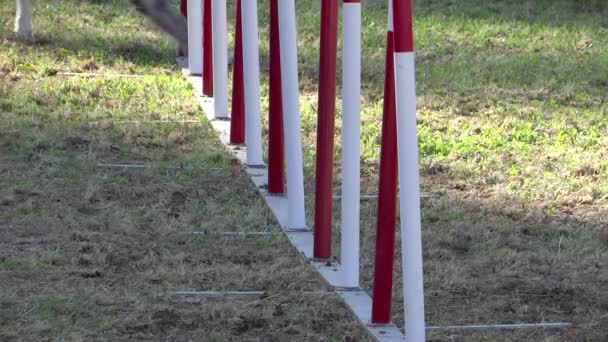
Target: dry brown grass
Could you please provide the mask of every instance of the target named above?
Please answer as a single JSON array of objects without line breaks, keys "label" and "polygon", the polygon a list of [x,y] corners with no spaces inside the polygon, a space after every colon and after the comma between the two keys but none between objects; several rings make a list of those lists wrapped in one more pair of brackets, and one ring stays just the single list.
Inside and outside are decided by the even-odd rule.
[{"label": "dry brown grass", "polygon": [[[274,331],[278,340],[340,339],[344,330],[355,341],[366,337],[338,301],[296,294],[327,288],[288,247],[282,236],[256,239],[184,236],[182,231],[277,230],[274,220],[244,175],[234,171],[209,127],[88,125],[89,121],[195,119],[201,115],[185,82],[176,75],[173,46],[156,34],[139,30],[141,24],[131,12],[117,10],[118,3],[78,2],[79,10],[97,24],[94,30],[84,30],[65,16],[75,10],[76,1],[67,1],[53,13],[54,7],[38,7],[39,41],[26,47],[9,38],[10,22],[2,21],[0,63],[0,339],[130,340],[135,339],[262,339]],[[458,1],[417,2],[416,34],[418,47],[419,129],[423,191],[443,194],[440,200],[422,202],[428,325],[570,321],[577,327],[563,331],[536,331],[429,334],[433,341],[607,341],[608,247],[605,144],[606,84],[605,4],[598,1],[513,2],[466,0]],[[365,12],[362,129],[364,193],[376,192],[386,10],[376,1],[368,1]],[[305,163],[308,176],[314,173],[319,2],[298,2]],[[265,290],[270,296],[261,300],[177,300],[166,295],[174,289]],[[362,284],[370,291],[375,230],[375,202],[362,205]],[[140,80],[65,79],[53,76],[59,71],[95,70],[102,72],[153,74]],[[94,169],[95,162],[141,162],[153,167],[145,170],[114,171]],[[400,273],[396,271],[394,321],[403,322]],[[14,3],[0,1],[1,18],[11,18]],[[334,230],[334,255],[339,255],[339,232]],[[202,172],[199,167],[219,167],[225,170]],[[263,37],[262,58],[268,49]],[[341,223],[336,209],[335,228]]]},{"label": "dry brown grass", "polygon": [[[219,235],[189,235],[188,231],[279,231],[275,221],[245,174],[228,167],[221,169],[227,156],[219,149],[206,152],[218,157],[209,161],[221,170],[200,170],[193,166],[168,170],[164,155],[179,147],[181,155],[187,155],[189,137],[196,136],[212,145],[213,135],[208,125],[169,129],[143,125],[136,129],[108,127],[94,130],[57,125],[46,131],[44,124],[33,128],[9,116],[10,125],[2,124],[2,177],[0,239],[0,337],[4,340],[36,340],[48,338],[70,340],[178,340],[203,339],[207,340],[316,339],[323,336],[341,339],[343,334],[359,340],[368,338],[335,296],[303,295],[302,291],[324,291],[329,289],[281,235],[262,237],[223,237]],[[169,294],[179,290],[262,290],[268,294],[263,299],[177,299]],[[127,145],[149,157],[152,167],[144,170],[97,170],[94,165],[101,159],[125,162],[133,159]],[[152,147],[143,139],[146,135],[167,143]]]},{"label": "dry brown grass", "polygon": [[[578,206],[572,214],[557,213],[550,216],[543,205],[516,200],[511,197],[484,193],[483,188],[451,180],[436,166],[427,172],[423,170],[423,192],[442,194],[441,199],[422,200],[426,319],[427,324],[435,326],[485,324],[559,322],[573,322],[574,328],[562,330],[531,329],[518,331],[448,332],[431,332],[428,337],[434,341],[604,341],[608,335],[608,296],[608,248],[604,218],[606,211],[600,206]],[[361,266],[362,286],[371,293],[373,282],[373,259],[375,251],[376,202],[367,200],[361,206],[362,227]],[[399,228],[397,228],[393,300],[393,321],[403,325],[403,313],[400,241]],[[337,260],[340,253],[340,228],[339,202],[335,200],[334,228],[332,253]],[[374,193],[377,185],[374,177],[367,177],[363,192]],[[311,207],[314,202],[312,198],[308,200]]]}]

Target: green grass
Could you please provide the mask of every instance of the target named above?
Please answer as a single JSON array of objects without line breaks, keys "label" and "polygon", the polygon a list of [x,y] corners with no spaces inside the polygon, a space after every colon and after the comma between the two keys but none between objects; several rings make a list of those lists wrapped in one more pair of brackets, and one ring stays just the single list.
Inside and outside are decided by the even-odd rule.
[{"label": "green grass", "polygon": [[[312,290],[326,288],[288,248],[284,239],[262,239],[254,243],[239,239],[218,243],[213,236],[185,240],[175,233],[186,230],[259,230],[276,224],[244,176],[229,169],[230,157],[215,138],[210,125],[116,125],[109,121],[197,120],[203,117],[174,61],[174,44],[153,29],[120,1],[40,3],[35,9],[36,42],[26,45],[12,39],[13,1],[0,0],[0,232],[0,338],[126,339],[163,337],[175,339],[203,336],[218,340],[267,337],[271,321],[280,316],[276,338],[315,339],[322,335],[337,340],[347,330],[356,341],[365,337],[337,301],[288,295],[253,303],[179,302],[161,296],[170,288],[217,289]],[[415,36],[417,52],[418,130],[422,191],[442,194],[442,198],[422,203],[427,324],[434,325],[568,321],[578,325],[570,330],[432,334],[437,341],[603,341],[607,339],[608,233],[606,227],[608,198],[607,129],[608,103],[608,6],[602,0],[415,1]],[[380,145],[386,16],[384,1],[366,1],[363,7],[362,192],[376,194]],[[319,1],[297,1],[302,126],[306,179],[313,179],[315,164],[319,28]],[[371,291],[375,235],[375,202],[362,203],[362,286]],[[260,45],[263,68],[268,56],[268,1],[260,1]],[[138,171],[96,171],[97,162],[142,162],[154,167]],[[137,74],[145,78],[70,78],[57,75],[64,71]],[[401,271],[395,271],[393,320],[402,325]],[[341,102],[337,99],[335,192],[339,192]],[[333,255],[339,255],[339,202],[335,202]],[[267,112],[267,76],[263,72],[262,107]],[[225,168],[214,173],[197,171],[200,166]],[[312,192],[314,181],[307,181],[306,192]],[[51,283],[41,294],[32,290]],[[396,270],[400,269],[400,253],[396,255]]]},{"label": "green grass", "polygon": [[[579,327],[565,332],[484,333],[469,335],[432,335],[442,340],[458,339],[469,340],[601,340],[607,338],[605,310],[607,303],[601,299],[608,280],[600,273],[605,273],[608,257],[605,222],[608,194],[606,125],[608,92],[608,7],[602,1],[415,1],[415,36],[417,52],[418,134],[423,191],[443,194],[440,200],[422,202],[427,322],[432,325],[548,321],[574,321]],[[382,1],[363,5],[362,157],[363,193],[376,193],[380,144],[386,12]],[[311,180],[315,167],[319,2],[302,2],[298,4],[299,50],[302,86],[302,117],[306,172]],[[362,273],[364,288],[372,288],[376,204],[362,203]],[[341,103],[337,99],[335,192],[339,192],[340,132]],[[402,322],[400,272],[396,272],[394,321]],[[335,203],[333,255],[339,256],[339,203]]]},{"label": "green grass", "polygon": [[[152,28],[121,1],[96,2],[60,1],[57,6],[41,2],[35,9],[35,41],[29,45],[14,41],[12,31],[14,1],[0,0],[0,180],[0,341],[65,340],[69,341],[186,340],[234,341],[272,339],[317,340],[321,338],[369,340],[337,296],[302,295],[304,291],[327,291],[327,287],[281,235],[251,239],[216,235],[224,231],[278,231],[278,225],[246,175],[231,166],[231,157],[223,147],[192,96],[192,89],[175,63],[174,43]],[[260,290],[268,292],[263,298],[237,299],[181,299],[171,296],[172,290]],[[149,167],[142,170],[98,170],[96,163],[144,163]],[[65,77],[61,72],[84,72],[141,75],[145,77]],[[152,123],[157,120],[196,120],[198,124]],[[191,235],[191,231],[208,231],[208,235]]]},{"label": "green grass", "polygon": [[[474,184],[492,183],[492,190],[529,200],[539,200],[558,207],[566,202],[593,199],[600,193],[606,193],[606,182],[600,179],[590,182],[585,179],[583,168],[600,172],[607,168],[601,153],[606,149],[606,125],[602,123],[607,111],[606,99],[608,60],[606,7],[599,2],[549,1],[518,1],[482,3],[478,1],[433,1],[416,3],[416,22],[419,147],[422,167],[437,163],[449,165],[451,178]],[[385,26],[385,7],[369,6],[364,9],[363,26],[363,64],[362,155],[363,161],[376,161],[379,156]],[[299,19],[301,64],[306,65],[304,75],[304,94],[303,122],[309,158],[313,158],[316,118],[316,81],[318,17],[304,14]],[[318,11],[318,6],[305,3],[298,7],[304,13]],[[539,155],[547,157],[548,161],[538,162]],[[550,191],[545,188],[548,183],[554,185]],[[525,184],[516,184],[525,177]],[[336,109],[340,117],[340,102]]]}]

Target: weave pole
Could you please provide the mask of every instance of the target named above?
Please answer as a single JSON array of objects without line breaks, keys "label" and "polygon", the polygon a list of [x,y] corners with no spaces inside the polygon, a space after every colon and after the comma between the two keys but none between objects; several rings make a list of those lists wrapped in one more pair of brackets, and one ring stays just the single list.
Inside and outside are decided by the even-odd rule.
[{"label": "weave pole", "polygon": [[384,95],[381,150],[377,218],[377,232],[376,239],[372,311],[372,323],[381,324],[388,324],[391,320],[391,308],[394,256],[395,231],[397,199],[397,142],[395,96],[394,58],[394,43],[393,24],[392,1],[389,1],[388,10],[388,27],[386,39],[386,53]]},{"label": "weave pole", "polygon": [[212,0],[202,0],[203,4],[203,73],[202,82],[203,80],[203,95],[210,97],[213,96],[213,31],[212,26]]},{"label": "weave pole", "polygon": [[282,109],[283,104],[281,90],[281,74],[280,51],[278,11],[278,0],[270,0],[270,26],[269,59],[269,111],[268,174],[268,192],[272,194],[283,194],[285,191],[284,182],[284,147]]},{"label": "weave pole", "polygon": [[344,287],[353,288],[359,288],[360,238],[360,107],[361,85],[361,5],[360,0],[343,0],[343,53],[342,64],[343,68],[342,77],[342,164],[341,243],[341,262],[344,278]]},{"label": "weave pole", "polygon": [[187,16],[188,34],[188,66],[190,75],[202,75],[202,48],[203,50],[202,41],[202,5],[201,1],[192,0],[187,2],[187,12],[189,15]]},{"label": "weave pole", "polygon": [[183,17],[187,17],[188,15],[188,10],[187,8],[188,4],[188,0],[181,0],[180,5],[180,11]]},{"label": "weave pole", "polygon": [[424,299],[423,269],[421,231],[418,159],[416,121],[415,62],[414,60],[412,0],[393,0],[393,10],[395,61],[395,73],[398,150],[398,169],[400,188],[400,205],[403,282],[406,340],[410,342],[421,342],[425,340]]},{"label": "weave pole", "polygon": [[[180,12],[183,17],[187,19],[187,4],[188,0],[181,0],[180,5]],[[182,47],[178,47],[177,52],[178,56],[180,57],[187,56],[187,49],[186,49]]]},{"label": "weave pole", "polygon": [[314,242],[313,253],[314,257],[323,259],[331,257],[332,210],[334,134],[335,114],[336,80],[337,48],[338,6],[338,0],[321,0],[321,9],[319,73],[318,106],[316,168],[314,227]]},{"label": "weave pole", "polygon": [[242,27],[244,71],[245,99],[245,113],[246,117],[245,122],[247,153],[247,164],[250,166],[264,166],[263,158],[262,137],[260,99],[260,83],[258,33],[258,13],[257,0],[245,0],[240,3],[242,7]]},{"label": "weave pole", "polygon": [[232,77],[232,104],[230,136],[230,144],[243,144],[245,141],[245,103],[243,65],[243,45],[242,22],[242,11],[241,0],[236,0],[235,5],[236,10],[235,17],[235,40],[234,57]]},{"label": "weave pole", "polygon": [[213,36],[212,40],[213,52],[213,76],[214,92],[213,96],[214,102],[214,118],[219,119],[224,119],[228,118],[228,69],[226,19],[226,0],[212,0],[212,30]]},{"label": "weave pole", "polygon": [[295,7],[295,0],[278,0],[280,55],[282,88],[284,134],[289,140],[285,147],[287,176],[288,218],[288,229],[297,230],[303,230],[307,229],[305,218],[303,175],[302,148],[300,126],[299,97],[298,65],[297,56],[297,41]]}]

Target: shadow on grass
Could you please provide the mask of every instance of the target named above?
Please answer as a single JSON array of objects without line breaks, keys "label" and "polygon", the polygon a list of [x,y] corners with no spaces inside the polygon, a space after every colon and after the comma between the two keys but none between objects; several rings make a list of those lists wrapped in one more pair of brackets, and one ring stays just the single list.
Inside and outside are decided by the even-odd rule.
[{"label": "shadow on grass", "polygon": [[[573,208],[564,208],[561,212],[550,214],[538,203],[524,202],[511,197],[500,198],[484,196],[483,189],[448,190],[450,184],[439,181],[436,187],[448,191],[441,200],[423,202],[423,243],[427,324],[432,325],[448,325],[555,322],[573,322],[576,328],[560,331],[551,330],[543,331],[497,332],[485,334],[496,337],[491,341],[546,341],[549,336],[558,337],[565,341],[604,341],[608,336],[608,322],[605,313],[608,308],[608,301],[604,294],[608,284],[608,232],[603,223],[607,217],[600,205],[578,205],[574,213],[568,212]],[[363,227],[362,236],[362,284],[371,292],[372,287],[376,204],[362,206]],[[403,315],[400,240],[397,230],[393,302],[394,321],[403,325]],[[335,254],[339,256],[339,234],[335,234]]]},{"label": "shadow on grass", "polygon": [[[355,336],[346,340],[367,341],[365,333],[339,301],[324,296],[319,298],[301,297],[301,291],[322,291],[328,288],[283,238],[244,239],[238,238],[217,240],[217,236],[192,236],[184,233],[191,231],[277,230],[277,226],[246,174],[230,168],[204,173],[194,168],[166,170],[166,166],[144,170],[96,170],[93,158],[115,158],[132,148],[150,155],[155,162],[191,164],[190,158],[211,164],[230,160],[207,121],[203,126],[112,126],[78,127],[65,122],[27,124],[22,115],[7,114],[7,122],[0,120],[0,150],[8,152],[0,155],[0,272],[0,340],[39,340],[51,334],[48,326],[57,327],[53,334],[67,334],[76,339],[133,340],[135,332],[143,340],[174,339],[187,340],[204,335],[215,341],[251,339],[258,336],[283,336],[278,340],[287,340],[300,332],[308,339],[328,338],[334,341],[346,334]],[[268,308],[261,307],[259,301],[225,299],[186,301],[169,297],[170,292],[183,289],[204,290],[263,290],[275,294],[262,299]],[[140,140],[143,136],[166,139],[171,146],[151,146]],[[179,153],[165,159],[163,153],[171,149]],[[27,318],[22,313],[22,302],[27,302]],[[198,150],[216,153],[206,156],[199,154]],[[81,153],[89,154],[87,160],[80,159]],[[160,316],[169,316],[156,326]],[[84,286],[92,281],[100,285]],[[129,318],[121,318],[127,309]]]},{"label": "shadow on grass", "polygon": [[520,21],[536,25],[557,26],[582,25],[608,27],[608,3],[603,0],[538,0],[534,1],[522,0],[500,1],[466,0],[457,1],[447,0],[415,0],[416,16],[431,16],[462,17],[470,19],[487,19],[505,21]]},{"label": "shadow on grass", "polygon": [[[123,39],[115,37],[110,37],[91,32],[74,33],[72,32],[63,32],[59,35],[47,32],[36,32],[35,37],[33,42],[16,42],[19,44],[37,49],[53,55],[57,60],[72,56],[76,56],[80,59],[100,58],[104,64],[111,65],[120,60],[144,67],[165,67],[174,66],[175,50],[153,46],[155,42],[151,41],[137,41],[133,39]],[[15,42],[15,38],[11,35],[7,40]]]}]

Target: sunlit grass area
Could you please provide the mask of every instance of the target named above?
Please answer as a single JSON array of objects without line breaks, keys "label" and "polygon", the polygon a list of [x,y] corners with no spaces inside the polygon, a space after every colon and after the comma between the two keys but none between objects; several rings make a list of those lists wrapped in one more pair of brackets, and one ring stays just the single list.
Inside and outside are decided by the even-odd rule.
[{"label": "sunlit grass area", "polygon": [[[215,237],[183,238],[176,233],[195,230],[270,230],[278,227],[245,177],[231,168],[229,159],[191,95],[192,91],[174,62],[175,45],[120,1],[79,1],[39,2],[35,10],[35,42],[20,44],[11,37],[14,1],[0,0],[0,290],[0,338],[110,339],[193,338],[208,336],[213,340],[262,338],[278,325],[277,339],[316,339],[326,335],[339,340],[345,331],[356,341],[366,338],[341,304],[333,299],[285,295],[269,301],[240,303],[181,302],[163,297],[170,289],[324,290],[325,286],[288,247],[284,238],[216,243]],[[562,331],[538,331],[430,334],[437,341],[603,341],[608,339],[608,229],[608,167],[606,155],[608,144],[608,5],[602,0],[431,1],[415,1],[415,36],[417,52],[418,130],[422,190],[442,197],[422,202],[427,324],[436,325],[573,321],[577,327]],[[377,193],[386,25],[385,1],[363,2],[362,192]],[[309,209],[313,209],[320,1],[297,1],[302,128]],[[376,203],[362,202],[362,287],[372,290]],[[259,0],[263,120],[267,119],[268,2]],[[399,251],[396,256],[393,321],[403,324]],[[153,167],[143,171],[96,171],[99,162],[139,162]],[[334,192],[340,192],[340,92],[338,88]],[[61,72],[142,75],[134,78],[64,77]],[[334,202],[334,256],[339,256],[339,202]],[[201,120],[200,125],[148,124],[157,120]],[[115,121],[141,121],[126,126]],[[230,33],[233,12],[229,7]]]}]

